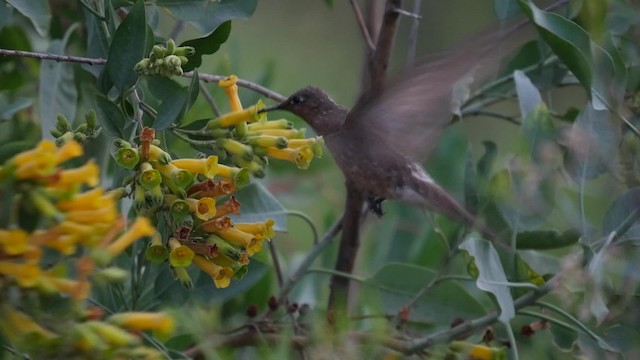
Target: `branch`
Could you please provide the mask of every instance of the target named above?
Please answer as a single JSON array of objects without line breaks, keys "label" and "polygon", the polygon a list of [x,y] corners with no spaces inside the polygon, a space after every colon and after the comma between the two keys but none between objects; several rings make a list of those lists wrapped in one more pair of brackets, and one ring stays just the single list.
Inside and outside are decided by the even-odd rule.
[{"label": "branch", "polygon": [[323,237],[311,250],[295,272],[285,281],[281,288],[279,297],[282,302],[286,298],[291,290],[296,284],[299,279],[303,276],[315,260],[330,243],[336,234],[342,229],[343,221],[343,216],[341,216],[330,228]]},{"label": "branch", "polygon": [[33,58],[41,60],[51,60],[59,62],[63,62],[82,63],[92,65],[106,65],[106,59],[96,58],[91,58],[74,56],[66,55],[59,55],[47,53],[40,53],[25,51],[4,49],[0,49],[0,56],[13,56],[20,57]]},{"label": "branch", "polygon": [[[251,90],[261,94],[265,96],[278,102],[282,102],[287,99],[286,97],[278,93],[260,85],[247,80],[239,79],[237,81],[237,85]],[[207,82],[217,82],[227,78],[227,76],[200,73],[198,78],[202,81]],[[183,75],[185,77],[192,78],[193,74],[192,72],[188,72]]]},{"label": "branch", "polygon": [[[347,183],[347,189],[342,236],[334,269],[338,272],[352,274],[359,247],[359,234],[361,211],[364,200],[362,193],[350,183]],[[330,323],[334,324],[336,320],[341,319],[348,314],[348,295],[350,280],[348,277],[340,276],[335,274],[331,277],[327,316]]]},{"label": "branch", "polygon": [[370,59],[369,66],[371,82],[370,92],[373,94],[380,92],[384,85],[390,58],[393,48],[394,40],[400,15],[397,10],[401,5],[401,0],[387,0],[385,7],[385,11],[380,31],[379,30],[378,40],[375,51]]},{"label": "branch", "polygon": [[369,32],[361,11],[356,1],[357,0],[350,0],[350,2],[354,11],[358,25],[365,40],[366,46],[367,46],[367,50],[369,54],[373,53],[375,50],[375,45],[373,40]]}]

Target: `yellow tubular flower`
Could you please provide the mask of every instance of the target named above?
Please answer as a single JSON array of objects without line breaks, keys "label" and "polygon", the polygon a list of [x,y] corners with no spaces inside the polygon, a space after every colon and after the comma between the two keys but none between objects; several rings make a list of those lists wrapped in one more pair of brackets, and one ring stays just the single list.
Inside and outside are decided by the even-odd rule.
[{"label": "yellow tubular flower", "polygon": [[78,168],[65,170],[61,171],[58,176],[54,176],[53,185],[58,186],[65,186],[79,184],[85,184],[92,187],[98,186],[99,180],[99,168],[95,161],[91,160],[84,165]]},{"label": "yellow tubular flower", "polygon": [[195,255],[194,251],[187,246],[182,245],[179,241],[174,238],[169,238],[169,246],[171,250],[169,257],[170,263],[173,267],[186,267],[190,265]]},{"label": "yellow tubular flower", "polygon": [[145,217],[138,217],[128,230],[123,234],[115,241],[108,245],[107,250],[112,256],[116,256],[138,239],[142,237],[152,235],[155,231],[149,220]]},{"label": "yellow tubular flower", "polygon": [[163,334],[170,334],[174,328],[174,322],[172,317],[166,313],[159,312],[155,313],[151,312],[121,312],[113,315],[106,319],[108,322],[127,329],[140,331],[153,330],[158,331]]},{"label": "yellow tubular flower", "polygon": [[200,255],[196,255],[193,260],[194,264],[202,271],[206,273],[210,276],[214,283],[217,288],[225,288],[229,286],[232,277],[234,273],[232,269],[223,267],[215,264],[204,257]]},{"label": "yellow tubular flower", "polygon": [[57,335],[42,327],[28,315],[17,310],[7,305],[3,305],[0,309],[0,318],[4,319],[0,323],[0,333],[3,333],[10,341],[10,343],[26,346],[26,341],[43,341],[54,340],[57,336]]},{"label": "yellow tubular flower", "polygon": [[90,328],[103,339],[107,341],[110,344],[116,347],[120,347],[136,345],[140,343],[140,338],[118,327],[111,324],[99,321],[87,321],[86,324]]},{"label": "yellow tubular flower", "polygon": [[88,281],[84,280],[76,280],[58,277],[46,276],[41,279],[41,281],[46,282],[48,286],[54,288],[57,292],[71,295],[72,299],[79,301],[86,300],[90,293],[90,285]]},{"label": "yellow tubular flower", "polygon": [[178,159],[171,162],[171,164],[181,169],[186,170],[194,174],[203,174],[206,178],[211,179],[215,176],[218,171],[218,156],[210,156],[202,159]]},{"label": "yellow tubular flower", "polygon": [[62,147],[58,148],[55,154],[55,160],[57,164],[59,164],[68,160],[83,155],[83,149],[81,145],[77,142],[75,140],[71,140],[63,145]]},{"label": "yellow tubular flower", "polygon": [[171,156],[159,147],[152,144],[151,143],[149,150],[149,160],[156,161],[162,164],[168,164],[171,160]]},{"label": "yellow tubular flower", "polygon": [[20,179],[27,179],[46,176],[53,174],[56,168],[55,159],[54,155],[50,153],[41,153],[37,158],[25,163],[18,166],[15,171],[15,176]]},{"label": "yellow tubular flower", "polygon": [[23,263],[18,263],[7,261],[0,261],[0,275],[12,277],[16,280],[19,286],[27,288],[33,287],[37,285],[41,276],[41,270],[37,264],[33,262]]},{"label": "yellow tubular flower", "polygon": [[233,180],[235,187],[241,187],[249,183],[250,179],[250,173],[248,169],[227,166],[219,163],[218,168],[218,173],[217,175],[225,178]]},{"label": "yellow tubular flower", "polygon": [[276,223],[271,219],[264,222],[248,223],[239,223],[234,225],[234,228],[249,233],[268,239],[272,239],[275,233],[272,226]]},{"label": "yellow tubular flower", "polygon": [[296,149],[287,148],[285,149],[280,149],[272,147],[267,149],[267,156],[271,157],[276,159],[283,160],[295,163],[299,169],[307,169],[310,163],[314,156],[313,151],[308,147],[304,147]]},{"label": "yellow tubular flower", "polygon": [[233,112],[242,111],[242,106],[238,94],[238,87],[236,84],[237,80],[237,76],[231,75],[227,78],[219,81],[219,86],[223,88],[229,100],[231,111]]},{"label": "yellow tubular flower", "polygon": [[24,230],[18,229],[14,229],[8,230],[0,229],[0,249],[5,253],[10,256],[23,254],[29,247],[29,235]]},{"label": "yellow tubular flower", "polygon": [[194,181],[194,177],[189,171],[181,169],[174,165],[170,163],[165,165],[158,163],[154,163],[155,168],[165,177],[172,180],[176,186],[180,188],[185,189],[191,186]]},{"label": "yellow tubular flower", "polygon": [[13,161],[18,167],[23,165],[39,159],[44,155],[49,155],[55,151],[56,147],[54,142],[49,140],[42,140],[34,149],[22,152],[18,154],[13,157]]},{"label": "yellow tubular flower", "polygon": [[41,245],[54,249],[64,255],[71,255],[75,253],[76,249],[76,245],[79,241],[80,237],[76,234],[71,235],[62,235],[51,237],[46,237]]},{"label": "yellow tubular flower", "polygon": [[103,223],[111,223],[116,219],[117,215],[117,210],[113,207],[104,207],[104,208],[88,210],[76,210],[70,211],[66,213],[66,220],[70,221],[84,224]]},{"label": "yellow tubular flower", "polygon": [[233,126],[246,122],[255,122],[259,121],[262,122],[266,121],[266,113],[258,111],[266,107],[260,100],[257,104],[243,110],[235,111],[225,114],[215,119],[210,120],[207,124],[208,129]]},{"label": "yellow tubular flower", "polygon": [[189,204],[190,212],[195,213],[198,218],[204,221],[210,220],[216,216],[216,208],[215,199],[210,197],[204,197],[199,199],[187,198],[186,201]]},{"label": "yellow tubular flower", "polygon": [[283,137],[290,139],[300,139],[304,138],[305,131],[304,127],[300,129],[263,129],[255,131],[255,135],[265,135]]},{"label": "yellow tubular flower", "polygon": [[113,201],[109,198],[102,198],[104,191],[100,186],[93,189],[76,195],[72,198],[68,200],[61,200],[57,202],[56,207],[62,211],[79,210],[85,210],[96,209],[108,206],[113,206]]},{"label": "yellow tubular flower", "polygon": [[255,253],[260,251],[262,247],[262,239],[258,239],[255,235],[233,228],[229,228],[216,231],[215,234],[219,236],[225,240],[235,243],[245,248],[249,256],[253,256]]},{"label": "yellow tubular flower", "polygon": [[263,122],[254,123],[248,124],[248,131],[254,131],[268,129],[289,129],[293,128],[293,123],[285,119],[280,119],[278,120],[271,120]]}]

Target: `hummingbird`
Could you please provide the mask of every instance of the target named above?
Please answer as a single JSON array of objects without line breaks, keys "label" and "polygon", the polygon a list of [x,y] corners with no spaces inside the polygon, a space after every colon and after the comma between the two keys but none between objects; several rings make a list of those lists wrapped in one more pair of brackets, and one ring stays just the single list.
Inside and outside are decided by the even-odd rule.
[{"label": "hummingbird", "polygon": [[443,130],[452,120],[451,107],[454,91],[471,83],[470,70],[486,74],[498,63],[494,46],[489,47],[471,48],[467,44],[435,57],[416,67],[378,93],[366,93],[360,96],[354,107],[350,110],[338,104],[324,91],[316,87],[305,87],[295,92],[284,101],[263,111],[283,110],[293,113],[311,126],[316,133],[324,138],[325,143],[345,177],[367,200],[370,210],[380,216],[382,212],[381,204],[384,199],[397,200],[440,214],[477,230],[487,238],[495,238],[494,233],[482,223],[429,175],[421,165],[419,153],[427,155],[433,150]]}]

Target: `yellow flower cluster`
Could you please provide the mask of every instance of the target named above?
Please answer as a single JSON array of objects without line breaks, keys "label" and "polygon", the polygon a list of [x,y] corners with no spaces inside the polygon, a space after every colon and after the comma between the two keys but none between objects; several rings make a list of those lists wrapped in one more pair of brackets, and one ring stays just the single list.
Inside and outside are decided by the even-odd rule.
[{"label": "yellow flower cluster", "polygon": [[214,135],[226,134],[222,130],[227,130],[226,137],[217,136],[216,142],[221,151],[230,156],[231,160],[240,167],[249,169],[254,176],[262,177],[267,163],[266,157],[288,161],[296,164],[299,169],[306,169],[314,157],[322,157],[322,137],[304,138],[305,129],[295,130],[292,124],[285,119],[273,120],[269,121],[265,112],[261,112],[265,107],[261,101],[250,107],[243,109],[238,94],[237,77],[233,75],[219,82],[226,93],[230,103],[231,112],[215,119],[210,120],[202,131]]},{"label": "yellow flower cluster", "polygon": [[153,129],[145,128],[140,133],[140,144],[136,147],[120,139],[116,141],[117,151],[115,155],[118,164],[136,172],[129,178],[135,207],[139,214],[148,214],[152,219],[165,220],[161,213],[167,211],[171,222],[166,226],[169,230],[164,236],[157,233],[153,236],[146,253],[147,259],[158,264],[168,260],[175,277],[189,289],[193,283],[186,269],[193,264],[211,276],[216,288],[228,287],[232,278],[239,279],[246,273],[249,257],[260,251],[264,240],[274,237],[273,220],[257,223],[234,224],[228,215],[239,214],[240,204],[231,194],[249,181],[249,169],[223,165],[218,162],[218,157],[214,155],[199,159],[187,158],[173,160],[170,155],[159,147]]},{"label": "yellow flower cluster", "polygon": [[[91,160],[76,168],[61,168],[66,161],[83,155],[82,146],[72,140],[57,148],[54,142],[44,140],[33,149],[16,154],[0,166],[0,179],[12,195],[14,213],[7,215],[17,223],[0,229],[0,299],[0,334],[6,338],[11,346],[39,358],[47,358],[52,354],[68,354],[70,359],[85,355],[97,356],[104,353],[116,353],[128,358],[134,354],[147,354],[143,358],[153,359],[158,355],[155,350],[144,347],[139,336],[126,330],[156,330],[166,334],[172,330],[172,320],[168,315],[152,313],[136,314],[119,313],[101,321],[101,316],[91,316],[92,311],[85,305],[91,290],[91,278],[100,275],[106,277],[121,274],[114,268],[104,268],[111,260],[139,238],[155,234],[155,229],[146,218],[140,217],[121,235],[125,222],[117,212],[116,202],[120,197],[119,192],[106,192],[100,187],[98,166]],[[31,313],[28,305],[20,300],[24,294],[55,295],[69,298],[68,319],[53,319],[36,310]],[[148,319],[161,318],[153,323]]]}]

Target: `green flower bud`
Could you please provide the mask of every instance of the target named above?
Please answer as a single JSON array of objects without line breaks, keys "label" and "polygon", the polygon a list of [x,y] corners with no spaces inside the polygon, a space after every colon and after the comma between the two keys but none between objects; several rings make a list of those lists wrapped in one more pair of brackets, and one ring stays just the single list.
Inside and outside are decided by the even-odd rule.
[{"label": "green flower bud", "polygon": [[179,60],[180,58],[181,65],[184,65],[188,63],[188,58],[184,56],[178,56]]},{"label": "green flower bud", "polygon": [[75,132],[73,135],[73,139],[78,142],[80,143],[84,143],[85,142],[87,137],[86,134],[85,134],[81,132]]},{"label": "green flower bud", "polygon": [[90,132],[94,132],[98,124],[97,123],[97,116],[95,110],[91,109],[85,116],[85,118],[87,125],[87,131]]},{"label": "green flower bud", "polygon": [[154,263],[162,263],[169,258],[169,252],[162,242],[162,240],[159,233],[156,232],[151,238],[151,240],[146,251],[145,250],[145,255],[146,259]]},{"label": "green flower bud", "polygon": [[256,147],[276,147],[282,149],[288,147],[288,142],[287,138],[280,136],[275,136],[264,135],[260,136],[252,136],[247,139],[250,144]]},{"label": "green flower bud", "polygon": [[212,235],[205,239],[206,243],[216,245],[216,251],[220,254],[224,254],[232,260],[236,262],[240,261],[242,254],[240,250],[218,236],[216,235]]},{"label": "green flower bud", "polygon": [[139,182],[145,189],[149,190],[161,184],[162,178],[160,172],[152,167],[148,162],[143,162],[140,166],[140,170],[141,172],[139,176]]},{"label": "green flower bud", "polygon": [[223,149],[229,153],[243,158],[249,161],[253,158],[253,151],[251,147],[247,145],[241,143],[235,140],[229,139],[218,139],[216,143],[219,147]]},{"label": "green flower bud", "polygon": [[125,270],[117,267],[108,267],[103,269],[98,270],[92,277],[94,279],[101,282],[106,283],[111,283],[120,282],[128,278],[129,273]]},{"label": "green flower bud", "polygon": [[87,123],[83,123],[79,125],[78,125],[75,131],[78,132],[82,133],[86,133],[88,128],[88,127]]},{"label": "green flower bud", "polygon": [[73,139],[75,134],[71,131],[68,131],[56,139],[55,143],[57,147],[60,147]]},{"label": "green flower bud", "polygon": [[134,66],[134,70],[137,72],[146,72],[149,68],[151,64],[151,60],[147,58],[145,58],[141,60]]},{"label": "green flower bud", "polygon": [[235,270],[233,277],[233,279],[238,280],[242,280],[248,271],[248,267],[247,265],[243,265],[237,269],[233,269]]},{"label": "green flower bud", "polygon": [[174,53],[176,49],[176,45],[173,39],[169,38],[166,43],[166,53],[169,55],[175,54]]},{"label": "green flower bud", "polygon": [[139,186],[135,186],[133,201],[135,209],[139,212],[144,209],[146,208],[146,194],[145,190],[142,186],[138,185]]},{"label": "green flower bud", "polygon": [[70,124],[68,120],[63,114],[59,113],[56,117],[58,125],[59,123],[63,130],[64,131],[71,131],[72,129]]},{"label": "green flower bud", "polygon": [[128,142],[123,139],[116,139],[113,141],[113,145],[118,148],[132,148],[132,145]]},{"label": "green flower bud", "polygon": [[63,134],[59,129],[55,128],[50,130],[50,134],[55,138],[61,137]]},{"label": "green flower bud", "polygon": [[167,53],[165,48],[159,45],[154,45],[152,49],[152,53],[155,58],[159,60],[156,61],[156,64],[160,62],[166,55]]},{"label": "green flower bud", "polygon": [[195,54],[195,48],[190,46],[180,46],[179,48],[178,46],[174,52],[175,55],[182,56],[191,56]]},{"label": "green flower bud", "polygon": [[164,60],[166,65],[170,68],[178,68],[181,66],[181,62],[179,58],[175,55],[168,55]]}]

